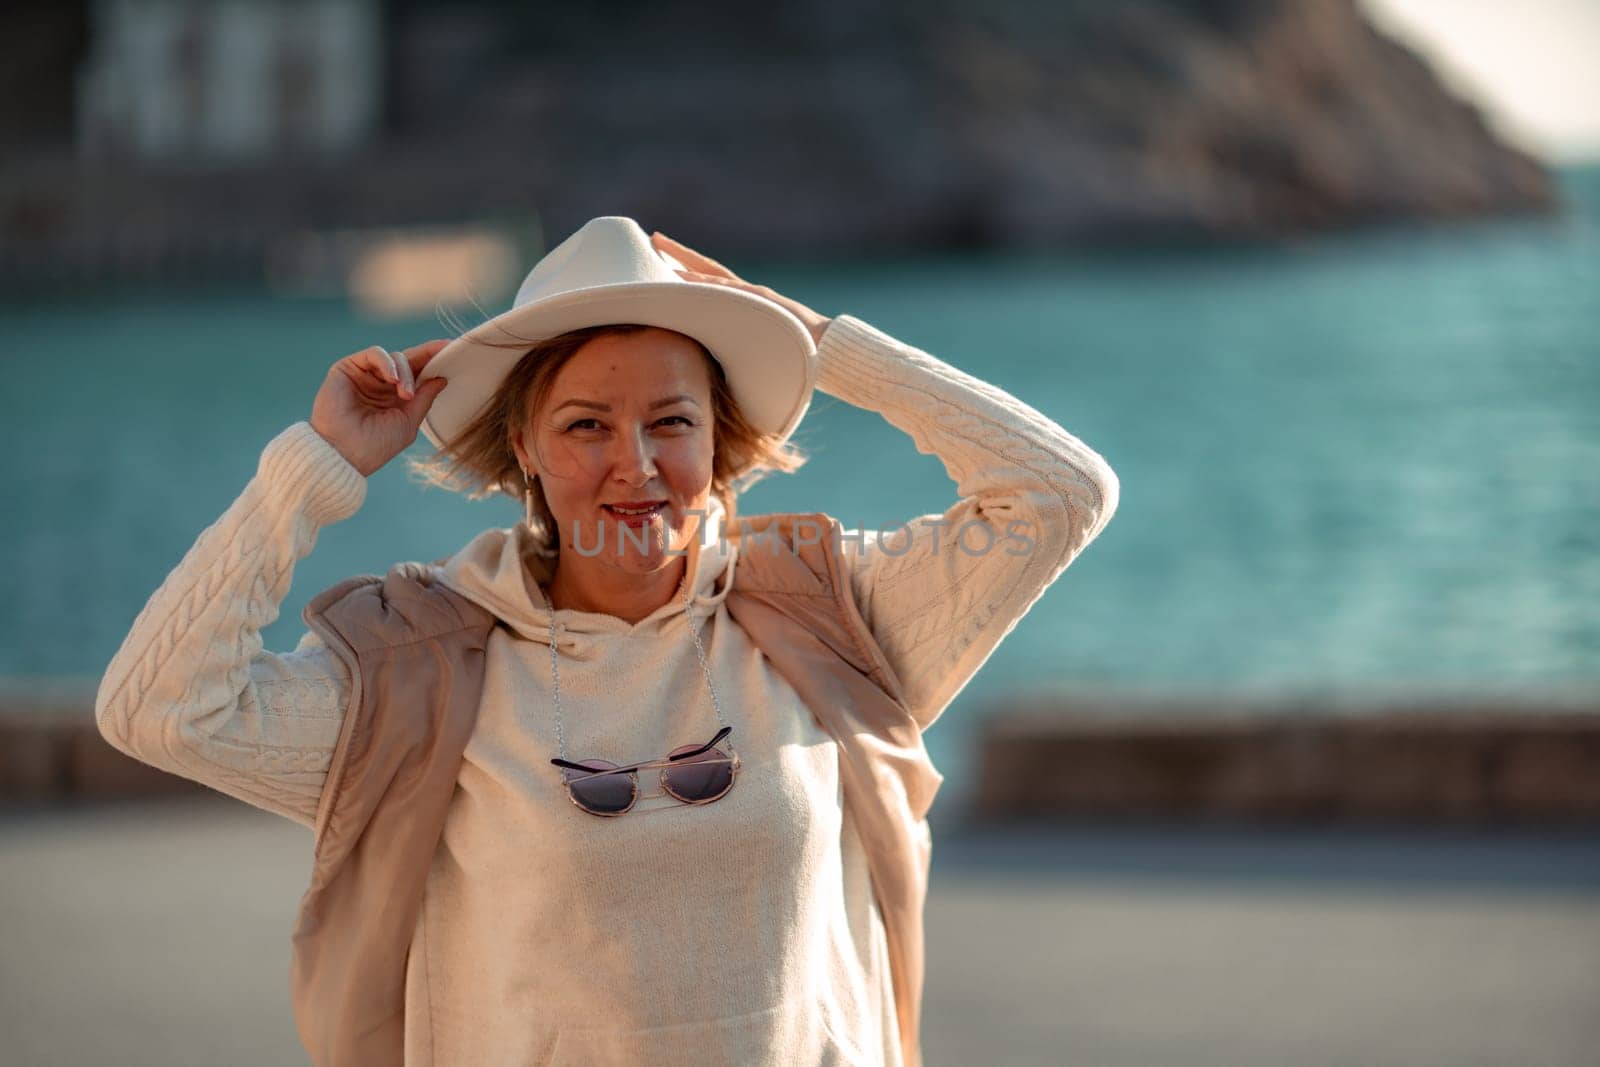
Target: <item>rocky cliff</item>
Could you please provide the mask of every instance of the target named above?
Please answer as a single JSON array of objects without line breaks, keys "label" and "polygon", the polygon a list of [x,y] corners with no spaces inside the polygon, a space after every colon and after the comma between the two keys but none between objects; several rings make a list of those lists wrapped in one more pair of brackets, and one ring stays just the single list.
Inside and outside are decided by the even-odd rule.
[{"label": "rocky cliff", "polygon": [[1058,244],[1083,239],[1262,237],[1390,220],[1452,218],[1550,208],[1554,195],[1542,165],[1494,138],[1476,108],[1452,96],[1414,52],[1372,28],[1351,0],[998,0],[986,3],[815,1],[767,7],[727,2],[620,5],[522,17],[418,7],[397,28],[395,88],[397,129],[426,142],[498,146],[557,230],[612,210],[732,242],[796,246]]},{"label": "rocky cliff", "polygon": [[563,235],[596,214],[625,214],[731,254],[1073,244],[1092,241],[1269,239],[1367,224],[1546,211],[1557,208],[1552,180],[1539,162],[1496,139],[1474,106],[1453,97],[1414,52],[1374,30],[1351,0],[987,0],[806,0],[773,6],[721,0],[616,0],[604,5],[477,5],[399,0],[387,9],[384,135],[358,156],[330,160],[282,155],[245,164],[77,160],[64,132],[53,152],[13,153],[0,176],[0,274],[8,281],[138,273],[256,276],[275,241],[291,232],[535,216],[547,236]]}]

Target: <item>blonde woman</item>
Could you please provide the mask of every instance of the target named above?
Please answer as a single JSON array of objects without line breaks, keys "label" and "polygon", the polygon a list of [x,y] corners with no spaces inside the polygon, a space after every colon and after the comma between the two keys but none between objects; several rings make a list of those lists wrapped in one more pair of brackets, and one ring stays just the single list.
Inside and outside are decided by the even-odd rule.
[{"label": "blonde woman", "polygon": [[[256,475],[153,595],[106,673],[96,706],[101,732],[121,751],[303,824],[315,833],[315,868],[294,930],[293,1003],[301,1039],[316,1064],[919,1064],[923,908],[930,842],[927,812],[940,781],[921,737],[1041,594],[1102,530],[1117,508],[1119,481],[1100,455],[1029,405],[848,315],[829,318],[623,216],[593,219],[535,265],[509,311],[452,341],[358,352],[333,364],[310,413],[265,446]],[[350,579],[317,595],[304,613],[309,630],[293,652],[266,653],[260,640],[319,530],[358,511],[370,476],[412,443],[420,429],[439,450],[422,468],[435,481],[475,496],[503,492],[523,507],[519,523],[484,531],[448,559]],[[797,470],[804,457],[788,443],[816,388],[881,415],[943,461],[957,492],[951,507],[887,531],[848,529],[824,512],[738,517],[737,492],[763,473]]]}]

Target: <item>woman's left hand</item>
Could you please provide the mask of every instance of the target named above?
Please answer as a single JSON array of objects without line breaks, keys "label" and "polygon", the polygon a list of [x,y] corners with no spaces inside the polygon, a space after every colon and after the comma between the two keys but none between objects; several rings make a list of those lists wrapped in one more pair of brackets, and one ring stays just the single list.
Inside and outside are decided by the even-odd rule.
[{"label": "woman's left hand", "polygon": [[678,270],[679,275],[690,281],[727,285],[759,295],[783,307],[797,317],[806,327],[818,346],[831,319],[792,299],[779,294],[769,287],[756,285],[740,278],[721,264],[656,231],[651,234],[652,246],[684,264],[686,269]]}]

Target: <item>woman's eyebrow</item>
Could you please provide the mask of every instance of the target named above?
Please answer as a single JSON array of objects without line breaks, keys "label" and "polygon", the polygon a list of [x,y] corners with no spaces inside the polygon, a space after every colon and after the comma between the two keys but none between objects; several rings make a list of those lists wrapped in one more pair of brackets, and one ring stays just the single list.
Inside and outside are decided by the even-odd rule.
[{"label": "woman's eyebrow", "polygon": [[[612,410],[611,406],[595,401],[575,398],[564,401],[552,410],[557,411],[569,406],[578,406],[608,413]],[[654,410],[681,402],[687,402],[699,406],[695,398],[687,394],[678,394],[653,401],[646,410]]]}]

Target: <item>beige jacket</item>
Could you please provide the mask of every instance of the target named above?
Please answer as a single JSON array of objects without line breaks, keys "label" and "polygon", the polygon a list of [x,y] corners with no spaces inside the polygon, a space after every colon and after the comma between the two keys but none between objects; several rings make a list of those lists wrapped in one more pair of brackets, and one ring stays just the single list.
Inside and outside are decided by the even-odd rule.
[{"label": "beige jacket", "polygon": [[[488,635],[498,622],[492,614],[438,582],[425,564],[404,563],[379,576],[352,577],[315,597],[302,617],[349,666],[353,691],[318,808],[312,882],[302,899],[293,938],[291,994],[299,1035],[318,1067],[401,1063],[406,959],[427,875],[478,709]],[[833,517],[814,513],[742,517],[728,536],[740,544],[728,611],[839,744],[845,805],[867,850],[874,893],[884,920],[902,1049],[907,1067],[920,1067],[919,1031],[924,949],[923,921],[931,843],[926,815],[943,778],[930,761],[897,679],[854,603]]]}]

